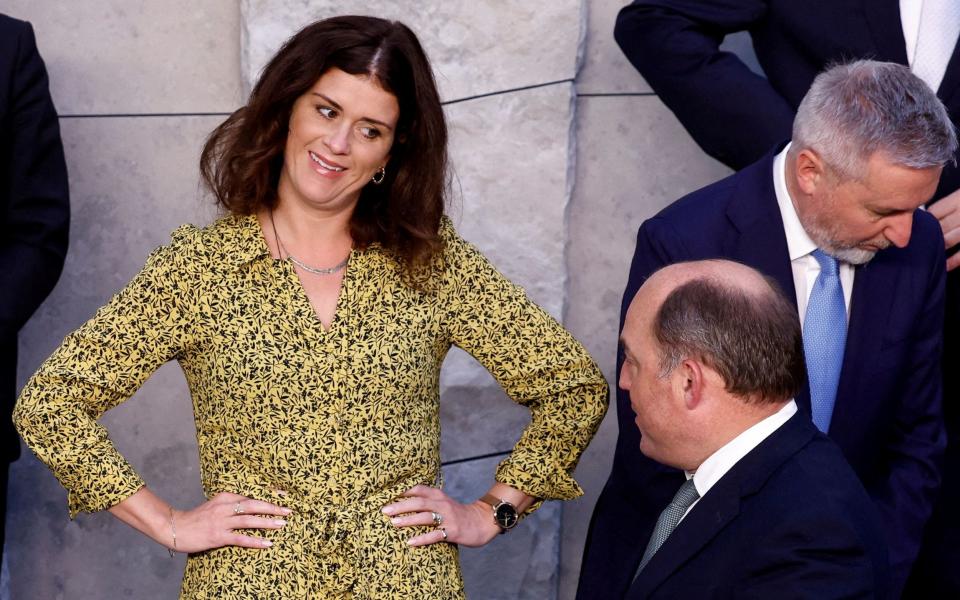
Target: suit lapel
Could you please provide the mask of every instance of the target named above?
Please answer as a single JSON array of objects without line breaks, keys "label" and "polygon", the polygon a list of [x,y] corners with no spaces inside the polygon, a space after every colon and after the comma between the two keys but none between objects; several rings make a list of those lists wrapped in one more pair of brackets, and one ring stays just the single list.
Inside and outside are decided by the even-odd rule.
[{"label": "suit lapel", "polygon": [[895,62],[904,65],[908,64],[906,49],[899,9],[899,0],[862,0],[864,12],[872,34],[876,51],[875,58],[882,61]]},{"label": "suit lapel", "polygon": [[796,296],[786,238],[773,184],[772,172],[774,156],[783,148],[780,147],[759,162],[743,170],[726,215],[733,226],[723,248],[725,255],[750,266],[775,279],[796,307]]},{"label": "suit lapel", "polygon": [[[724,243],[724,255],[756,269],[777,281],[781,289],[796,309],[797,303],[793,275],[783,223],[774,187],[772,170],[774,158],[782,149],[782,144],[762,160],[740,172],[741,177],[727,212],[727,216],[732,225],[728,239]],[[809,385],[804,386],[796,400],[801,411],[810,414]]]},{"label": "suit lapel", "polygon": [[693,508],[663,544],[644,569],[642,575],[635,580],[629,590],[626,598],[630,600],[646,598],[671,575],[712,540],[728,523],[740,514],[740,494],[738,490],[733,493],[726,493],[722,490],[717,490],[718,483]]},{"label": "suit lapel", "polygon": [[641,576],[635,580],[626,597],[630,600],[649,597],[663,582],[697,554],[733,520],[739,516],[743,499],[755,494],[763,488],[772,473],[799,451],[817,433],[807,416],[799,412],[733,466],[704,496],[691,510],[646,566]]},{"label": "suit lapel", "polygon": [[869,400],[872,396],[858,389],[864,382],[863,370],[876,362],[885,328],[879,325],[889,322],[893,299],[896,295],[902,269],[892,268],[897,248],[879,252],[870,263],[857,267],[851,298],[850,317],[840,379],[838,383],[837,398],[829,432],[830,437],[843,444],[845,432],[860,427],[858,421],[861,411],[855,400],[860,399]]}]

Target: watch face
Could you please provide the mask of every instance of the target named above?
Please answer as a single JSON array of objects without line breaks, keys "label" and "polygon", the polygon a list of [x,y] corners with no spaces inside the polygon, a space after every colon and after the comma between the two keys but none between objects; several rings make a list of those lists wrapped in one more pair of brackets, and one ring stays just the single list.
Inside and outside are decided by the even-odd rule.
[{"label": "watch face", "polygon": [[497,523],[504,529],[510,529],[516,525],[518,520],[518,516],[515,508],[511,505],[505,502],[498,505],[495,510],[495,518]]}]

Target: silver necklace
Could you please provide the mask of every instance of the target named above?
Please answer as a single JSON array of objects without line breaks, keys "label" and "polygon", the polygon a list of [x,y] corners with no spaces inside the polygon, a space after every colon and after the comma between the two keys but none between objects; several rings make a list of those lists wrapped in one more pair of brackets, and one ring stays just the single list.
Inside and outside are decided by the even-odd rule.
[{"label": "silver necklace", "polygon": [[319,268],[310,266],[304,263],[289,253],[282,243],[277,233],[273,216],[271,208],[270,213],[271,225],[282,258],[282,254],[286,253],[286,258],[290,260],[293,264],[310,273],[318,275],[329,275],[334,274],[342,270],[348,264],[350,256],[349,253],[343,261],[331,267],[325,268]]}]

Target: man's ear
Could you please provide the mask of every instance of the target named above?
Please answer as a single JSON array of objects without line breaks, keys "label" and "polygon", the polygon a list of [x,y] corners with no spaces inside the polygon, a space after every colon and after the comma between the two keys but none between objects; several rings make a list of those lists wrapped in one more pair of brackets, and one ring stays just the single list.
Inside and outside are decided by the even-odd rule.
[{"label": "man's ear", "polygon": [[804,194],[811,195],[815,192],[818,186],[826,185],[826,165],[816,152],[810,149],[805,149],[798,152],[794,160],[795,162],[795,175],[797,185]]},{"label": "man's ear", "polygon": [[680,386],[680,392],[683,398],[685,406],[687,410],[694,410],[700,406],[704,398],[703,394],[705,382],[703,368],[701,364],[696,360],[688,358],[682,361],[680,365],[675,369],[675,375],[677,379],[676,385]]}]

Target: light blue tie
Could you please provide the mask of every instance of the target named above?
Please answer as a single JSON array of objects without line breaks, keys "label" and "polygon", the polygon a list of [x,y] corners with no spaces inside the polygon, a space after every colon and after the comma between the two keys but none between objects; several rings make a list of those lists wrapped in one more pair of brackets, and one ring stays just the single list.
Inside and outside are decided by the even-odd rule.
[{"label": "light blue tie", "polygon": [[806,310],[803,328],[803,343],[810,387],[811,406],[813,422],[824,434],[828,431],[831,421],[844,354],[846,333],[846,313],[837,260],[818,249],[812,252],[821,269],[812,289]]}]

